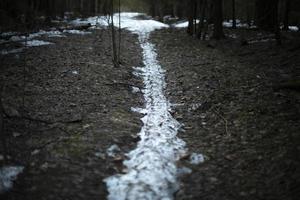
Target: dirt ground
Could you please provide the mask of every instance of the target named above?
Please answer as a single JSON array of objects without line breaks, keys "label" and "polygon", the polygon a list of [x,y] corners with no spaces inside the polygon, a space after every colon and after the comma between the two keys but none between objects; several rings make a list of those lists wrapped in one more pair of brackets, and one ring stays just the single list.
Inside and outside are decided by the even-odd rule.
[{"label": "dirt ground", "polygon": [[[160,64],[167,70],[167,87],[166,94],[174,105],[174,115],[184,126],[184,131],[179,132],[179,137],[186,141],[190,152],[204,153],[205,162],[198,166],[189,166],[186,161],[182,160],[182,165],[190,167],[194,171],[183,178],[181,188],[176,195],[176,200],[223,200],[246,199],[283,200],[298,199],[300,195],[300,167],[299,163],[300,139],[299,131],[300,127],[299,119],[300,103],[299,86],[293,89],[293,82],[300,79],[300,45],[299,40],[289,40],[294,35],[288,35],[283,39],[284,47],[278,47],[274,41],[260,42],[242,45],[246,39],[260,38],[267,34],[256,31],[239,31],[226,30],[227,35],[234,35],[234,39],[229,37],[221,42],[212,41],[208,42],[200,41],[187,35],[185,30],[167,29],[153,33],[152,40],[157,46]],[[287,82],[292,81],[291,85]]]},{"label": "dirt ground", "polygon": [[[177,165],[192,168],[192,173],[181,178],[181,188],[176,194],[176,200],[232,200],[239,199],[260,200],[293,200],[299,196],[300,167],[299,162],[300,125],[299,121],[300,101],[299,89],[295,90],[286,82],[299,80],[300,49],[298,40],[290,40],[290,35],[284,39],[284,47],[279,47],[272,41],[241,45],[245,38],[257,38],[264,34],[256,31],[226,30],[228,35],[235,36],[220,42],[204,42],[188,36],[184,30],[166,29],[152,33],[151,41],[156,45],[160,63],[166,71],[167,81],[166,95],[174,105],[173,116],[185,126],[177,135],[185,141],[190,152],[201,153],[205,155],[205,162],[199,165],[192,165],[184,158]],[[6,145],[0,144],[1,155],[8,155],[8,160],[0,160],[0,165],[20,165],[25,167],[24,173],[19,176],[12,190],[0,198],[10,200],[47,200],[106,199],[107,193],[103,178],[121,172],[124,154],[134,148],[138,140],[135,136],[142,126],[140,115],[131,111],[131,107],[143,107],[143,99],[141,93],[133,93],[131,86],[144,87],[141,81],[132,75],[133,66],[142,66],[141,50],[136,36],[123,31],[123,40],[122,65],[119,69],[112,66],[109,32],[103,28],[85,36],[69,35],[65,38],[44,38],[56,44],[47,46],[31,48],[18,55],[1,56],[0,76],[2,85],[2,104],[5,112],[3,132],[1,136]],[[107,148],[116,143],[121,149],[119,155],[111,159],[107,154]]]},{"label": "dirt ground", "polygon": [[[142,66],[141,50],[138,43],[137,37],[125,31],[123,33],[123,44],[126,49],[122,54],[122,67],[114,68],[112,64],[109,31],[105,30],[99,30],[90,35],[69,35],[65,38],[45,38],[45,40],[56,43],[53,45],[31,48],[18,56],[10,55],[1,57],[1,68],[0,74],[3,85],[2,100],[6,116],[4,120],[4,132],[2,136],[6,143],[6,154],[10,157],[6,163],[2,160],[0,164],[20,165],[25,167],[25,171],[18,178],[11,192],[2,195],[1,199],[27,200],[44,199],[62,200],[73,199],[105,199],[107,194],[103,179],[109,176],[120,172],[122,157],[111,159],[106,152],[111,145],[116,144],[120,147],[122,152],[127,152],[135,147],[137,140],[133,135],[139,132],[141,124],[139,115],[131,111],[131,107],[143,106],[142,94],[133,94],[131,86],[143,87],[141,81],[132,75],[132,66]],[[2,142],[1,148],[2,156],[5,149]]]}]

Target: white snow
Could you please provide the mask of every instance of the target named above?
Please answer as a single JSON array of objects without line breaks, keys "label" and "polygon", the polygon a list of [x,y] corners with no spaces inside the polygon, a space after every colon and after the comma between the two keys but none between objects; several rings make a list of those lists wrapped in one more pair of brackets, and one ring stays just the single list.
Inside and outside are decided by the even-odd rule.
[{"label": "white snow", "polygon": [[5,55],[19,53],[23,52],[24,48],[16,48],[18,49],[7,50],[3,50],[1,51],[1,55]]},{"label": "white snow", "polygon": [[[236,27],[241,28],[250,28],[248,24],[246,23],[242,23],[241,20],[237,19],[236,22]],[[228,20],[230,21],[224,21],[223,24],[224,27],[231,28],[233,25],[233,20]],[[252,29],[252,26],[251,27]]]},{"label": "white snow", "polygon": [[74,75],[78,75],[80,73],[76,70],[73,70],[71,73]]},{"label": "white snow", "polygon": [[19,33],[15,32],[3,32],[5,33],[1,33],[1,37],[8,37],[13,36]]},{"label": "white snow", "polygon": [[13,181],[15,181],[18,175],[19,174],[23,172],[24,168],[25,167],[19,166],[11,166],[9,167],[2,167],[0,170],[0,194],[5,192],[12,188],[13,184]]},{"label": "white snow", "polygon": [[45,41],[39,40],[32,40],[24,42],[21,43],[27,47],[33,47],[42,46],[49,45],[53,44],[53,43]]},{"label": "white snow", "polygon": [[18,42],[28,40],[32,40],[38,37],[44,36],[51,37],[63,37],[62,33],[59,31],[48,31],[40,30],[39,32],[33,33],[28,35],[27,37],[23,35],[17,36],[12,36],[10,39],[10,41],[14,42]]},{"label": "white snow", "polygon": [[121,150],[118,145],[114,144],[115,145],[112,145],[108,148],[106,152],[109,157],[115,157]]},{"label": "white snow", "polygon": [[26,36],[12,36],[10,39],[10,41],[14,42],[18,42],[21,41],[26,40]]},{"label": "white snow", "polygon": [[296,26],[289,26],[289,30],[291,31],[295,31],[295,32],[299,31],[299,28]]},{"label": "white snow", "polygon": [[140,91],[141,90],[137,87],[132,87],[132,91],[135,95],[135,93],[139,93]]},{"label": "white snow", "polygon": [[[138,20],[134,19],[134,18],[145,14],[137,13],[133,13],[123,12],[125,13],[121,13],[121,28],[125,28],[137,34],[142,33],[146,33],[144,32],[151,33],[149,32],[156,30],[154,29],[166,28],[170,27],[166,24],[153,20]],[[76,25],[87,24],[89,23],[93,26],[99,25],[104,26],[108,26],[111,21],[107,16],[95,16],[97,17],[92,17],[85,19],[77,19],[72,21],[71,24]],[[114,22],[115,26],[119,26],[119,15],[115,13],[114,18]]]},{"label": "white snow", "polygon": [[77,30],[65,30],[62,32],[72,34],[85,35],[93,33],[91,32]]},{"label": "white snow", "polygon": [[107,19],[109,18],[105,16],[97,16],[93,17],[90,17],[86,19],[79,19],[81,18],[71,21],[70,24],[74,25],[78,25],[91,24],[91,26],[107,26],[108,24]]},{"label": "white snow", "polygon": [[204,162],[204,156],[202,154],[192,153],[190,157],[190,163],[196,165],[197,165]]},{"label": "white snow", "polygon": [[[145,87],[143,91],[146,104],[144,111],[146,115],[142,119],[144,124],[139,134],[141,140],[138,144],[136,149],[127,154],[128,159],[123,163],[126,167],[126,174],[118,174],[104,180],[107,185],[109,193],[108,200],[138,200],[142,199],[161,200],[169,200],[173,199],[173,194],[178,190],[179,186],[177,181],[178,171],[176,166],[176,162],[186,151],[185,146],[185,142],[180,139],[176,136],[178,129],[182,126],[172,116],[169,112],[171,105],[164,95],[163,91],[166,85],[165,80],[165,72],[159,64],[156,58],[157,56],[154,45],[149,42],[149,36],[152,30],[168,27],[168,25],[152,20],[137,20],[133,18],[140,14],[134,13],[122,13],[122,27],[126,28],[134,33],[138,34],[140,43],[143,50],[144,68],[136,68],[135,74],[139,74],[143,79]],[[118,20],[116,18],[116,25]]]},{"label": "white snow", "polygon": [[[173,27],[178,28],[187,28],[189,23],[188,21],[184,21],[184,22],[175,23],[173,26]],[[200,21],[201,20],[196,20],[196,23],[199,23]]]},{"label": "white snow", "polygon": [[[187,28],[189,23],[187,22],[189,21],[184,21],[182,22],[181,22],[173,24],[173,27],[178,28]],[[236,25],[238,28],[255,28],[255,26],[251,26],[249,27],[249,25],[245,23],[243,23],[239,20],[237,20],[237,24]],[[224,27],[231,28],[233,23],[232,20],[228,20],[230,21],[224,21],[223,24]],[[197,20],[196,23],[199,23],[200,21],[201,20]]]},{"label": "white snow", "polygon": [[186,21],[184,22],[178,23],[174,25],[174,27],[179,28],[187,28],[189,23],[190,22]]}]

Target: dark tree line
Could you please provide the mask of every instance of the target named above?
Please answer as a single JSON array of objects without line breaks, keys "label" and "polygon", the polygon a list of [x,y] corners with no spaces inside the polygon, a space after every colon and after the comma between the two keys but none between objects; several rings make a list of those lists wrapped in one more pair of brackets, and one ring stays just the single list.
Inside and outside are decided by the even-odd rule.
[{"label": "dark tree line", "polygon": [[214,24],[213,38],[220,39],[224,37],[222,24],[223,20],[232,20],[232,28],[237,28],[237,19],[243,20],[245,22],[250,25],[256,25],[259,29],[274,32],[279,43],[280,43],[280,25],[282,24],[285,30],[287,30],[290,24],[300,26],[300,1],[294,0],[233,0],[229,1],[219,0],[189,0],[185,1],[175,0],[145,0],[149,7],[149,13],[153,16],[157,16],[161,19],[166,15],[176,16],[180,18],[187,18],[189,22],[189,25],[187,30],[188,34],[197,36],[198,39],[205,38],[209,24]]},{"label": "dark tree line", "polygon": [[[276,37],[280,44],[280,25],[287,31],[290,24],[300,26],[300,0],[207,0],[122,0],[122,8],[126,8],[127,12],[131,8],[143,7],[145,11],[163,21],[164,16],[169,15],[174,17],[185,18],[189,21],[189,25],[187,31],[190,35],[194,35],[200,39],[204,39],[208,33],[209,24],[214,24],[213,38],[220,39],[224,37],[222,24],[223,20],[232,20],[232,28],[237,28],[237,18],[251,25],[255,25],[260,29],[276,33]],[[0,26],[17,26],[21,24],[26,24],[26,26],[36,26],[36,23],[46,23],[51,21],[51,19],[61,19],[67,16],[71,13],[76,16],[88,16],[100,14],[109,14],[111,10],[118,11],[111,7],[112,3],[118,5],[119,0],[0,0]]]},{"label": "dark tree line", "polygon": [[33,24],[38,22],[45,23],[49,22],[52,19],[62,19],[67,16],[71,14],[75,16],[88,16],[100,14],[108,14],[111,8],[110,0],[0,0],[0,26],[16,26],[22,24]]}]

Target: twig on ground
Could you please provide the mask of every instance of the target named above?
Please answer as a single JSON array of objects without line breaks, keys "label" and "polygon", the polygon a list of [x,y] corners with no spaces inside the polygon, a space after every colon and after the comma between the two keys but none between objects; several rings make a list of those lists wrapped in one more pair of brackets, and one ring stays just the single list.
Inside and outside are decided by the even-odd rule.
[{"label": "twig on ground", "polygon": [[219,113],[217,109],[213,109],[214,112],[224,121],[225,125],[225,131],[227,136],[230,136],[230,134],[228,130],[228,122],[226,118]]},{"label": "twig on ground", "polygon": [[116,85],[121,85],[129,87],[136,87],[140,89],[143,89],[141,88],[140,87],[133,84],[121,82],[113,82],[111,83],[105,83],[105,85],[113,86]]}]

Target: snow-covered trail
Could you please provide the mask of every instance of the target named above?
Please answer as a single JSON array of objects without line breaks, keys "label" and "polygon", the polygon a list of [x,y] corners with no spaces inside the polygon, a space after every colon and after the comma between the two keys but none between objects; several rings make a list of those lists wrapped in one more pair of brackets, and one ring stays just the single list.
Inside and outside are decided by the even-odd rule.
[{"label": "snow-covered trail", "polygon": [[127,154],[129,159],[123,162],[126,167],[126,174],[118,174],[105,179],[109,193],[108,199],[111,200],[168,200],[173,199],[173,194],[178,189],[176,161],[186,152],[185,143],[176,136],[180,125],[172,116],[169,112],[170,110],[170,104],[164,95],[164,89],[166,85],[165,78],[165,72],[159,64],[157,60],[157,56],[154,46],[149,40],[150,31],[168,26],[152,20],[135,20],[136,13],[124,13],[121,18],[122,22],[122,26],[139,35],[139,41],[143,51],[143,57],[144,67],[137,67],[135,73],[143,79],[145,87],[143,92],[146,103],[145,108],[140,111],[146,115],[142,119],[144,124],[139,134],[141,139],[136,148]]}]

